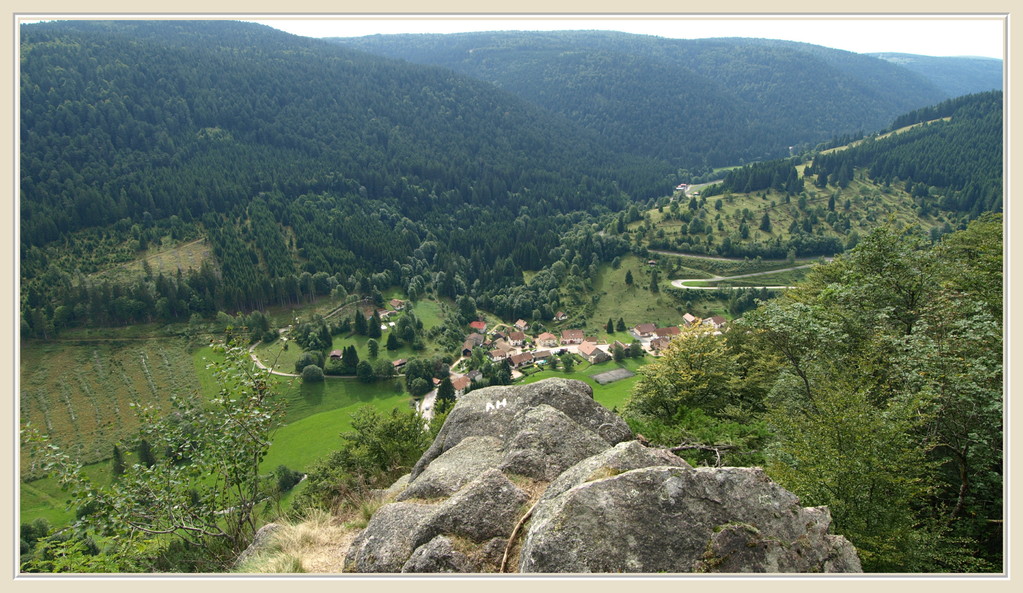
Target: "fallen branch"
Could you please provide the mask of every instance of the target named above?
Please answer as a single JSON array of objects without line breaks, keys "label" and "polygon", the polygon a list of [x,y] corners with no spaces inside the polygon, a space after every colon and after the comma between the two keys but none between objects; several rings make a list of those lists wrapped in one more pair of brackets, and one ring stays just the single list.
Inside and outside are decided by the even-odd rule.
[{"label": "fallen branch", "polygon": [[539,501],[538,499],[525,514],[520,518],[509,537],[499,570],[499,573],[505,573],[510,552],[517,538],[518,534],[524,523],[530,519],[533,512]]},{"label": "fallen branch", "polygon": [[716,462],[715,467],[721,467],[722,451],[737,449],[738,447],[734,445],[724,444],[707,445],[699,443],[683,443],[678,446],[667,449],[673,453],[678,453],[682,451],[695,450],[710,452],[714,452],[716,456]]}]

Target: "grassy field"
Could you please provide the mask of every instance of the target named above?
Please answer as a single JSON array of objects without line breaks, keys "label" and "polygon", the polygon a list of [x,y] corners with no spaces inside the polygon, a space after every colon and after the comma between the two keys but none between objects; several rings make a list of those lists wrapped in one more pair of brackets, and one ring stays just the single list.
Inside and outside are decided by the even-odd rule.
[{"label": "grassy field", "polygon": [[633,388],[640,378],[638,374],[632,377],[620,380],[604,385],[598,384],[591,376],[619,368],[627,368],[635,373],[640,367],[650,362],[651,358],[648,356],[641,359],[626,359],[620,363],[610,361],[596,365],[591,365],[587,363],[577,363],[572,372],[568,374],[561,369],[552,371],[547,370],[532,374],[524,378],[520,382],[526,384],[536,382],[547,378],[556,377],[580,380],[591,386],[596,401],[610,410],[622,409],[631,394]]},{"label": "grassy field", "polygon": [[[947,222],[954,224],[945,214],[936,211],[921,217],[913,199],[897,183],[887,187],[877,186],[858,171],[855,178],[846,188],[832,187],[818,188],[811,183],[804,182],[803,197],[806,203],[800,208],[800,195],[786,197],[785,193],[769,190],[747,193],[735,193],[708,197],[703,220],[708,231],[697,234],[699,244],[721,245],[727,236],[735,245],[780,240],[785,244],[791,237],[790,228],[794,222],[801,225],[808,216],[816,217],[817,221],[812,233],[836,237],[844,245],[853,231],[863,235],[879,225],[889,221],[904,225],[918,224],[925,229],[942,226]],[[681,201],[669,207],[656,208],[644,213],[652,228],[646,231],[642,229],[648,222],[634,223],[629,229],[641,233],[649,240],[657,239],[672,244],[688,235],[684,231],[683,223],[668,216],[674,207],[684,212],[688,205]],[[744,219],[749,229],[749,237],[745,240],[739,239],[739,227]],[[770,217],[770,231],[760,230],[760,224],[765,212]],[[832,196],[835,200],[834,212],[827,208]],[[842,220],[849,219],[849,229],[845,230]]]},{"label": "grassy field", "polygon": [[143,275],[144,263],[148,264],[153,274],[175,275],[179,269],[183,272],[201,268],[203,262],[211,259],[211,250],[208,242],[204,239],[182,242],[171,241],[170,237],[165,237],[165,244],[147,250],[144,255],[132,261],[109,268],[97,274],[95,276],[112,279],[127,280]]},{"label": "grassy field", "polygon": [[[594,294],[600,298],[593,307],[588,319],[587,335],[603,334],[603,329],[609,317],[616,322],[621,316],[629,328],[641,323],[653,323],[660,326],[681,324],[683,312],[678,311],[679,304],[665,293],[654,294],[649,291],[649,272],[647,264],[635,256],[629,255],[621,259],[621,265],[617,270],[609,266],[602,266],[594,283]],[[630,270],[634,280],[631,286],[626,284],[625,277]],[[617,334],[612,334],[610,339],[621,339],[627,343],[631,341],[631,337],[626,339]],[[662,275],[661,280],[666,280]]]},{"label": "grassy field", "polygon": [[[124,371],[124,375],[138,383],[110,382],[115,389],[101,390],[94,382],[108,375],[87,368],[82,359],[100,369],[124,369],[138,357],[139,370],[143,359],[166,358],[174,369],[150,367],[154,387],[165,398],[175,391],[165,387],[176,383],[186,387],[184,393],[200,393],[209,399],[220,390],[215,378],[206,368],[210,362],[223,359],[208,347],[189,352],[175,340],[152,340],[143,344],[100,343],[83,345],[37,344],[23,352],[23,365],[34,370],[23,374],[23,400],[53,389],[59,380],[72,381],[71,376],[84,376],[77,391],[69,391],[72,403],[82,407],[74,413],[78,423],[70,421],[70,410],[60,399],[46,415],[37,414],[43,407],[28,408],[23,404],[23,417],[49,419],[54,440],[73,450],[95,451],[84,471],[97,483],[106,483],[110,478],[109,458],[114,441],[135,434],[137,424],[133,415],[128,418],[127,403],[135,396],[166,406],[166,401],[157,401],[142,370]],[[295,470],[306,470],[315,461],[337,448],[340,433],[350,429],[350,415],[361,406],[370,405],[382,410],[411,407],[411,398],[402,391],[400,380],[367,384],[352,380],[340,380],[305,386],[299,379],[279,378],[276,389],[285,406],[284,425],[276,431],[271,448],[261,467],[268,472],[283,464]],[[46,478],[21,482],[20,521],[24,523],[43,517],[54,526],[65,523],[74,516],[65,509],[66,496],[54,479]],[[118,431],[74,431],[76,425],[88,425],[104,413],[116,415],[113,401],[125,407],[119,412],[126,422],[114,421],[100,422],[103,426],[116,424]],[[94,397],[96,410],[89,402],[88,393],[103,393],[109,401]],[[31,463],[31,458],[22,455],[23,467]],[[62,372],[58,370],[60,364],[74,364]]]}]

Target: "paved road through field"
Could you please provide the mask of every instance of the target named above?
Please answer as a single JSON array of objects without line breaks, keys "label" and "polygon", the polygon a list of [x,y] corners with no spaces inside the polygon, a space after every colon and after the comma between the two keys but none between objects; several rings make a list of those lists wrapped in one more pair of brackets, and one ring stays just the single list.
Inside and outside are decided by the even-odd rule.
[{"label": "paved road through field", "polygon": [[671,285],[677,288],[695,290],[739,289],[742,288],[765,289],[785,289],[792,288],[792,286],[744,286],[740,287],[720,286],[688,286],[684,284],[687,282],[720,282],[766,275],[782,273],[790,271],[812,267],[819,264],[816,262],[807,264],[775,270],[737,275],[725,277],[723,276],[713,276],[710,278],[701,278],[679,279],[671,281]]}]

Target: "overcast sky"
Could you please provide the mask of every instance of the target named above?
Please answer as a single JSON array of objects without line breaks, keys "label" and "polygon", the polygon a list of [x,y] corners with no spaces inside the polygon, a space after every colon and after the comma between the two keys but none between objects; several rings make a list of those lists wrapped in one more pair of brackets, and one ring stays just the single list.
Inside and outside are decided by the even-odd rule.
[{"label": "overcast sky", "polygon": [[752,37],[800,41],[858,53],[895,52],[937,56],[974,56],[1004,58],[1005,20],[998,16],[918,16],[873,18],[858,16],[824,18],[763,15],[754,17],[664,16],[651,17],[607,16],[523,17],[519,15],[506,17],[442,16],[425,15],[378,17],[361,16],[283,17],[275,14],[273,19],[250,19],[299,35],[311,37],[351,37],[382,33],[442,33],[466,31],[582,29],[607,29],[677,38]]}]

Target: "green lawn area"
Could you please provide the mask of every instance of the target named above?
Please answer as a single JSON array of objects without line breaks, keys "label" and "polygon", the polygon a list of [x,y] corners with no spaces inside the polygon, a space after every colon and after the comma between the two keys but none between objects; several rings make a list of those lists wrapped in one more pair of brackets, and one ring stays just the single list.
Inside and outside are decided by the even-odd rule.
[{"label": "green lawn area", "polygon": [[641,359],[626,359],[621,363],[607,362],[596,365],[590,365],[586,363],[578,363],[570,374],[561,369],[551,371],[547,370],[530,375],[519,381],[524,384],[533,383],[548,378],[556,377],[580,380],[591,386],[596,401],[610,410],[622,409],[632,392],[633,388],[640,378],[638,374],[632,377],[604,385],[598,384],[591,376],[619,368],[627,368],[635,373],[642,366],[649,363],[651,359],[647,356]]},{"label": "green lawn area", "polygon": [[[668,295],[662,291],[656,295],[649,290],[649,273],[647,264],[635,256],[630,255],[621,258],[621,266],[615,270],[610,265],[602,266],[594,283],[594,293],[601,296],[587,322],[587,336],[602,333],[598,328],[603,328],[609,318],[616,322],[621,316],[629,328],[641,323],[653,323],[659,326],[676,325],[682,322],[682,314],[677,310],[678,304]],[[628,344],[633,339],[620,332],[610,336],[612,340],[619,339]],[[626,273],[631,270],[634,281],[632,286],[627,285],[625,281]],[[662,283],[669,279],[660,274]]]},{"label": "green lawn area", "polygon": [[370,405],[382,411],[388,412],[393,409],[409,409],[412,400],[406,393],[398,391],[399,381],[378,383],[368,385],[355,381],[331,381],[314,386],[322,389],[312,389],[296,380],[297,386],[282,386],[281,391],[288,403],[287,424],[276,431],[273,437],[273,443],[261,465],[264,471],[271,471],[281,464],[294,470],[307,471],[313,463],[338,448],[340,443],[339,434],[351,429],[351,415],[362,406]]},{"label": "green lawn area", "polygon": [[[256,346],[255,353],[264,364],[284,373],[294,373],[295,362],[302,356],[302,348],[293,342],[289,343],[286,351],[282,339],[269,344],[261,343]],[[385,330],[377,340],[379,347],[378,357],[392,361],[403,358],[426,358],[447,353],[437,349],[429,341],[424,350],[416,351],[404,343],[400,348],[390,351],[385,348],[389,330]],[[413,310],[416,316],[423,324],[423,331],[427,332],[432,328],[443,323],[443,318],[441,304],[432,300],[423,300],[414,304]],[[352,333],[335,336],[330,350],[340,350],[355,344],[360,360],[370,360],[367,345],[370,338]],[[396,321],[398,317],[394,316],[389,321]]]}]

